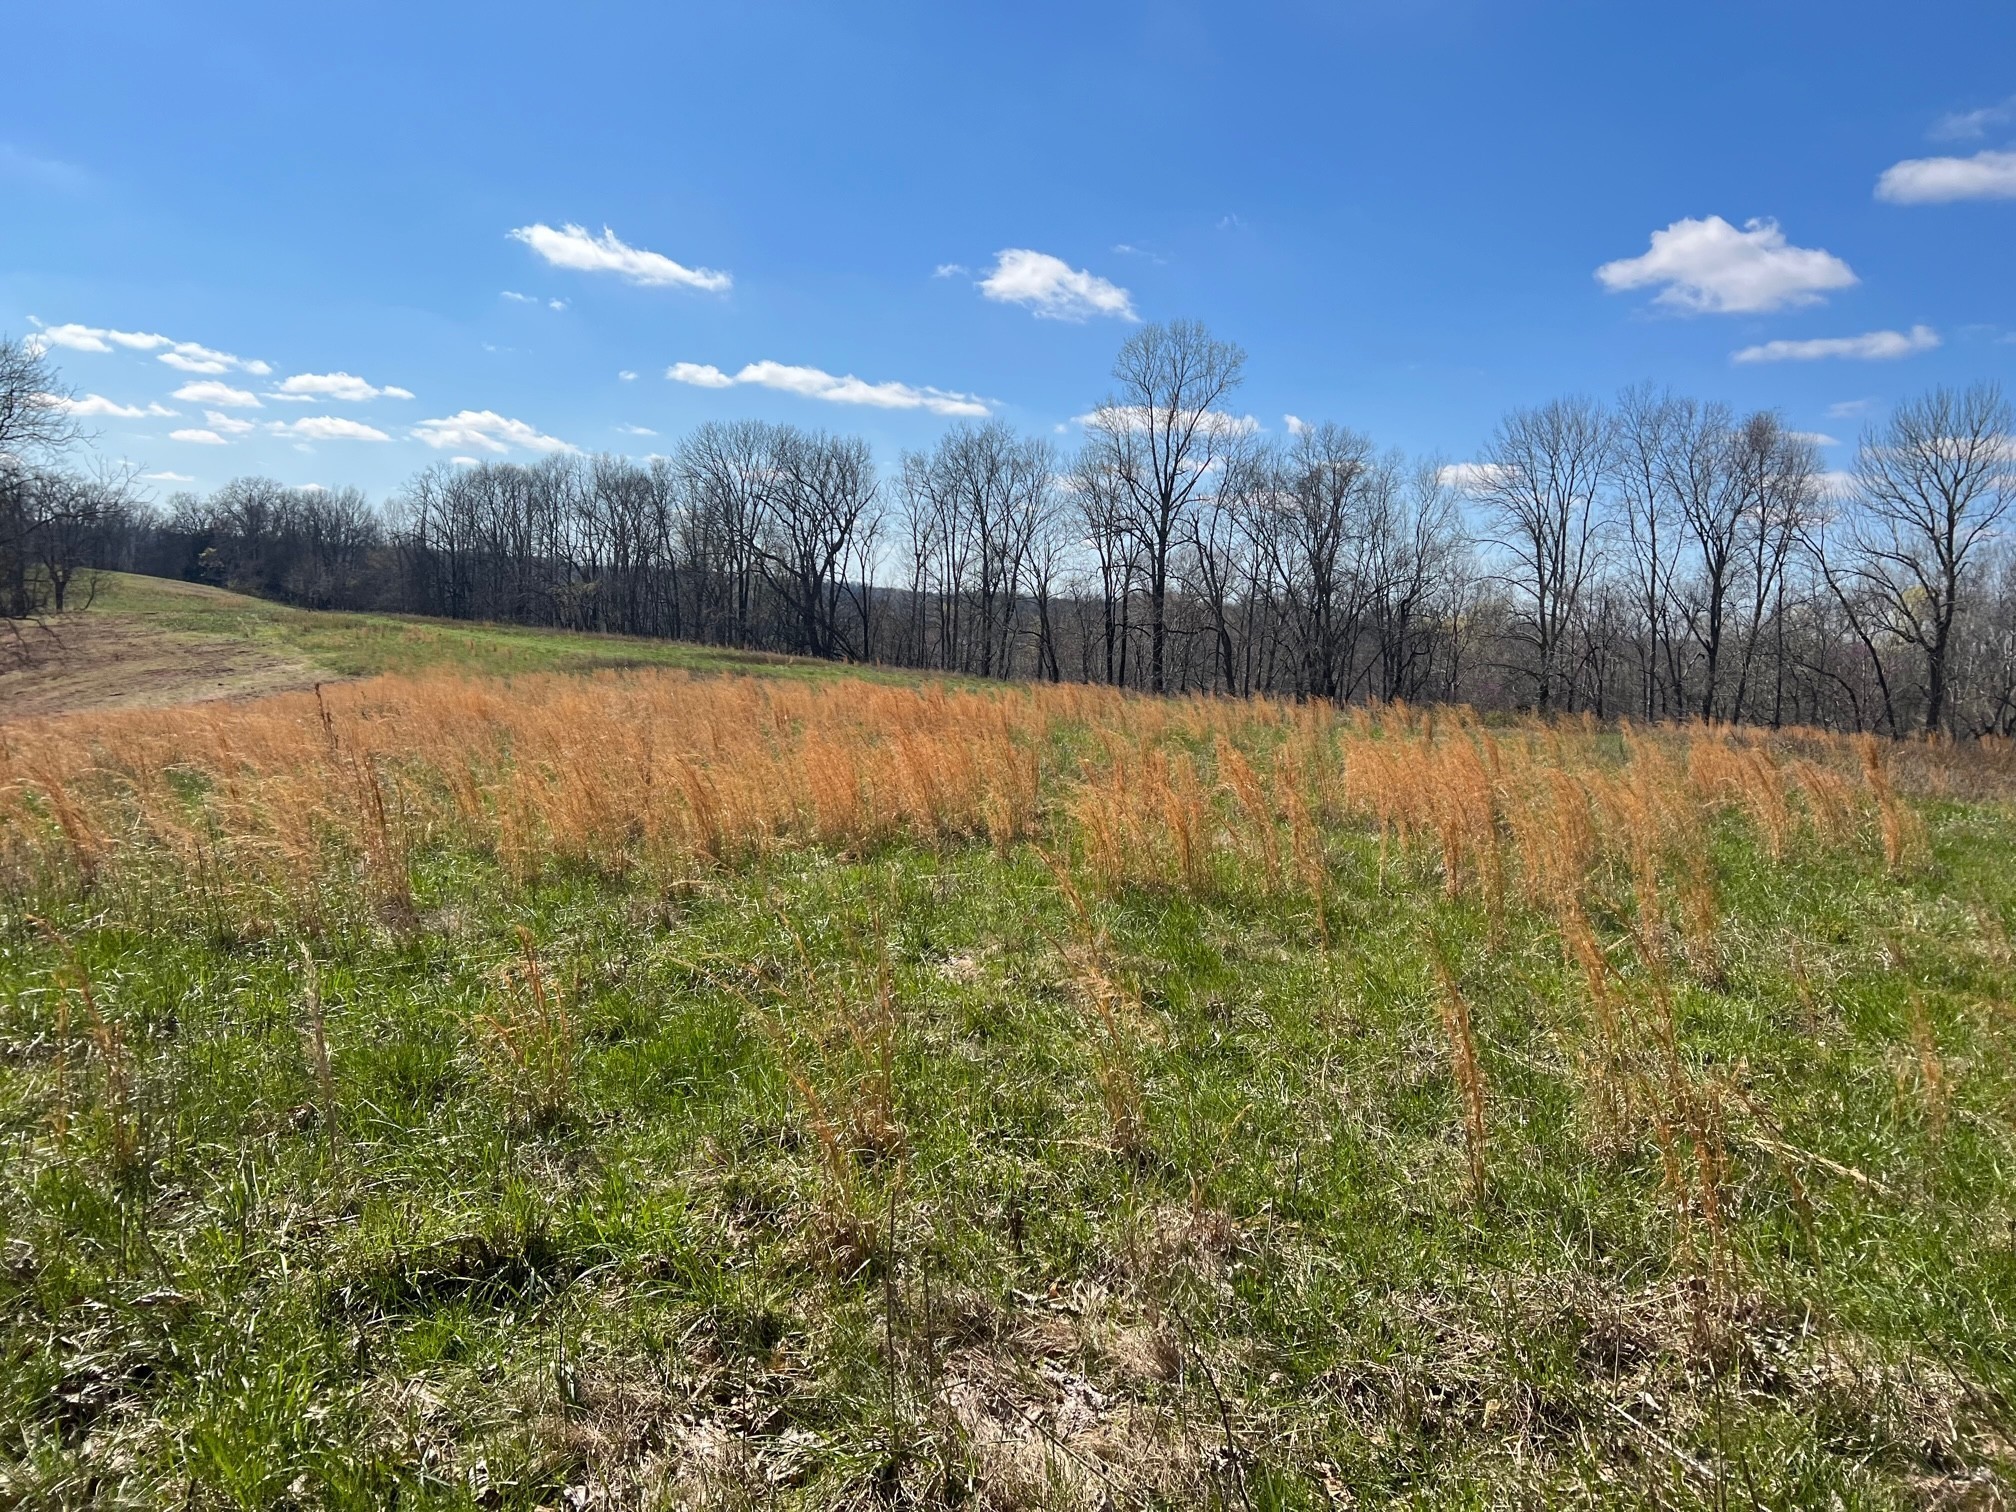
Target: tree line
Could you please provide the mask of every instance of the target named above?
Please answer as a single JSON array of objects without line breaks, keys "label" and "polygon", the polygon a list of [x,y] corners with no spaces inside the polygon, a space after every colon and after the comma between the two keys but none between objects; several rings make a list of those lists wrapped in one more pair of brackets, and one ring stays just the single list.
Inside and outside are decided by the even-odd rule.
[{"label": "tree line", "polygon": [[695,641],[990,676],[1096,681],[1160,692],[1272,693],[1337,700],[1458,700],[1482,707],[1966,734],[2016,732],[2016,554],[2002,528],[2016,493],[2016,422],[1995,385],[1931,390],[1862,435],[1852,471],[1835,475],[1781,418],[1637,387],[1608,403],[1566,398],[1506,414],[1476,461],[1454,466],[1382,450],[1358,431],[1325,422],[1270,436],[1234,408],[1245,355],[1197,323],[1145,326],[1128,340],[1075,449],[995,423],[961,425],[883,470],[861,439],[764,421],[708,422],[649,460],[561,453],[536,462],[433,466],[376,508],[355,489],[302,490],[251,477],[152,508],[120,478],[81,477],[61,465],[77,441],[39,354],[0,342],[0,606],[14,620],[62,608],[76,575],[109,566],[213,583],[311,607],[381,609]]}]

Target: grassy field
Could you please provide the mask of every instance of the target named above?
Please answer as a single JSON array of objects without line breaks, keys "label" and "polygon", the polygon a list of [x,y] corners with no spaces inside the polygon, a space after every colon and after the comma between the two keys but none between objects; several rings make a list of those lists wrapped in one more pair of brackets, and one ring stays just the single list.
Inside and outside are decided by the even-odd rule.
[{"label": "grassy field", "polygon": [[[2001,1507],[2016,1471],[2016,1049],[2012,757],[2003,748],[1886,747],[1815,736],[1481,723],[1457,714],[1146,700],[1093,691],[533,670],[583,653],[532,638],[512,681],[393,676],[247,703],[20,721],[0,731],[0,1502],[25,1507],[1294,1507],[1591,1504]],[[345,644],[494,634],[395,622]]]},{"label": "grassy field", "polygon": [[51,635],[30,634],[25,665],[0,668],[0,720],[97,708],[163,706],[198,700],[258,696],[351,677],[444,670],[491,676],[638,666],[817,678],[831,672],[830,664],[662,640],[573,633],[398,615],[337,613],[297,609],[203,585],[108,572],[99,576],[87,607],[58,618]]}]

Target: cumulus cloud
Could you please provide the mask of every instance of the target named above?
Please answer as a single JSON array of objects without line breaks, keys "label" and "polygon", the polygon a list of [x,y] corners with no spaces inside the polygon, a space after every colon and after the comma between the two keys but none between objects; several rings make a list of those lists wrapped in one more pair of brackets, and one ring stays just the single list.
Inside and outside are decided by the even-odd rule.
[{"label": "cumulus cloud", "polygon": [[941,279],[967,275],[970,271],[965,265],[954,262],[939,263],[934,269],[933,277]]},{"label": "cumulus cloud", "polygon": [[147,481],[181,484],[192,483],[196,480],[192,476],[166,470],[140,475]]},{"label": "cumulus cloud", "polygon": [[252,422],[214,410],[207,410],[204,415],[205,423],[212,432],[223,436],[242,435],[250,433],[257,428]]},{"label": "cumulus cloud", "polygon": [[135,350],[153,350],[169,343],[167,338],[150,333],[129,332],[70,323],[54,326],[43,326],[38,320],[35,340],[39,345],[63,347],[72,350],[101,354],[110,352],[117,346]]},{"label": "cumulus cloud", "polygon": [[1840,445],[1838,439],[1824,433],[1814,432],[1795,431],[1789,433],[1790,439],[1817,447],[1831,447]]},{"label": "cumulus cloud", "polygon": [[387,433],[372,426],[346,417],[330,416],[315,416],[288,422],[270,422],[266,428],[271,434],[305,440],[349,440],[383,442],[391,439]]},{"label": "cumulus cloud", "polygon": [[715,388],[724,388],[732,385],[736,380],[714,365],[683,362],[674,363],[665,373],[668,379],[693,386]]},{"label": "cumulus cloud", "polygon": [[611,273],[640,286],[684,286],[711,292],[724,292],[732,286],[732,277],[725,272],[688,267],[664,255],[625,244],[606,225],[599,239],[581,225],[569,223],[558,229],[539,223],[511,230],[510,237],[523,243],[550,265],[577,271]]},{"label": "cumulus cloud", "polygon": [[1504,480],[1508,471],[1500,464],[1472,462],[1462,462],[1443,466],[1438,470],[1437,481],[1444,486],[1454,488],[1466,493],[1474,494]]},{"label": "cumulus cloud", "polygon": [[1792,246],[1774,220],[1753,219],[1739,229],[1718,215],[1700,219],[1685,218],[1651,234],[1649,251],[1637,257],[1612,261],[1597,268],[1596,277],[1611,293],[1658,286],[1657,303],[1699,313],[1758,313],[1819,303],[1827,292],[1852,286],[1860,280],[1845,261],[1823,250]]},{"label": "cumulus cloud", "polygon": [[267,397],[288,402],[314,402],[320,400],[343,402],[368,402],[377,398],[410,399],[415,397],[411,391],[395,386],[378,387],[345,371],[326,374],[297,374],[284,379]]},{"label": "cumulus cloud", "polygon": [[181,442],[196,444],[221,446],[227,444],[222,436],[210,429],[189,428],[170,431],[170,439]]},{"label": "cumulus cloud", "polygon": [[265,361],[243,359],[231,354],[190,342],[179,342],[158,354],[157,360],[184,372],[199,374],[220,374],[234,370],[257,376],[265,376],[273,370]]},{"label": "cumulus cloud", "polygon": [[176,341],[159,333],[125,331],[70,323],[45,327],[38,320],[32,342],[41,351],[53,345],[81,352],[104,354],[118,348],[157,353],[157,360],[188,373],[217,374],[235,370],[263,377],[272,370],[266,362],[245,359],[192,342]]},{"label": "cumulus cloud", "polygon": [[1299,437],[1311,429],[1308,422],[1293,414],[1287,414],[1283,416],[1284,425],[1291,436]]},{"label": "cumulus cloud", "polygon": [[637,379],[638,375],[636,371],[627,369],[619,371],[618,376],[619,381],[628,382],[633,382]]},{"label": "cumulus cloud", "polygon": [[[1118,433],[1141,433],[1164,425],[1169,420],[1165,412],[1134,406],[1103,406],[1074,418],[1080,426]],[[1241,416],[1214,410],[1205,412],[1189,411],[1180,414],[1176,422],[1184,427],[1194,426],[1199,433],[1223,440],[1252,435],[1260,430],[1259,422],[1251,415]]]},{"label": "cumulus cloud", "polygon": [[974,395],[891,381],[871,383],[850,374],[837,376],[816,368],[761,361],[748,364],[731,376],[712,364],[678,363],[667,369],[667,379],[699,387],[724,388],[733,385],[753,385],[830,402],[902,410],[922,410],[945,416],[983,417],[991,413],[986,403]]},{"label": "cumulus cloud", "polygon": [[1942,341],[1935,330],[1918,324],[1908,332],[1885,330],[1848,337],[1799,340],[1776,340],[1744,348],[1733,354],[1733,361],[1746,364],[1788,361],[1809,361],[1833,359],[1870,360],[1891,360],[1938,348]]},{"label": "cumulus cloud", "polygon": [[1954,141],[1979,139],[1991,128],[2016,122],[2016,95],[1997,104],[1964,112],[1949,113],[1936,123],[1929,133],[1933,139]]},{"label": "cumulus cloud", "polygon": [[96,393],[87,394],[81,397],[49,393],[35,395],[36,402],[46,408],[58,410],[77,418],[114,418],[131,419],[174,416],[177,412],[152,402],[145,407],[124,405]]},{"label": "cumulus cloud", "polygon": [[650,428],[628,423],[616,425],[615,429],[621,434],[644,437],[655,436],[659,433]]},{"label": "cumulus cloud", "polygon": [[465,410],[452,416],[424,421],[414,427],[412,436],[437,449],[502,454],[515,447],[542,453],[576,451],[570,443],[540,432],[525,422],[490,411]]},{"label": "cumulus cloud", "polygon": [[1007,249],[998,253],[995,266],[977,285],[986,299],[1029,306],[1038,317],[1080,322],[1094,316],[1109,316],[1129,321],[1138,320],[1129,291],[1085,270],[1073,269],[1062,259],[1029,249]]},{"label": "cumulus cloud", "polygon": [[1966,157],[1942,156],[1901,161],[1883,172],[1875,190],[1877,199],[1899,204],[1926,204],[1971,200],[2016,198],[2016,151],[1985,151]]},{"label": "cumulus cloud", "polygon": [[173,392],[172,397],[188,402],[225,408],[262,408],[259,398],[249,391],[235,388],[219,380],[196,380],[185,384]]}]

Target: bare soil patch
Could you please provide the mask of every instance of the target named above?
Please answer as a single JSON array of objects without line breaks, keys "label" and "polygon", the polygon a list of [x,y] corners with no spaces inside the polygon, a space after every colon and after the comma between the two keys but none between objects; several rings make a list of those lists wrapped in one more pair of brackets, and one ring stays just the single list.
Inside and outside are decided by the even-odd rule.
[{"label": "bare soil patch", "polygon": [[191,702],[262,695],[311,686],[330,674],[308,662],[280,655],[237,639],[168,630],[142,619],[99,611],[62,621],[53,634],[27,631],[24,659],[0,664],[0,720],[123,707],[159,707]]}]

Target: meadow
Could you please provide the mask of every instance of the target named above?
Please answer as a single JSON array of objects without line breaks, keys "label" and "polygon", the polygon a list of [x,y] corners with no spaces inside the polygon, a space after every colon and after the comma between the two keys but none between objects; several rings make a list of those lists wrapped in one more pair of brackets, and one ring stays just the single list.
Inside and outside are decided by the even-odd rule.
[{"label": "meadow", "polygon": [[2016,1468],[2016,1010],[2016,754],[2003,744],[1883,743],[1813,733],[1480,719],[1459,710],[1142,698],[1090,688],[515,668],[508,679],[421,669],[244,702],[20,720],[0,727],[0,1500],[23,1507],[1335,1507],[1388,1504],[2002,1506]]},{"label": "meadow", "polygon": [[[309,689],[319,682],[388,674],[454,673],[492,677],[636,667],[817,679],[831,674],[831,663],[756,651],[633,636],[569,632],[403,614],[326,611],[294,607],[202,584],[102,571],[83,586],[89,605],[52,620],[49,633],[31,628],[0,655],[0,721],[93,709],[155,707]],[[879,669],[863,668],[858,676],[887,678]]]}]

